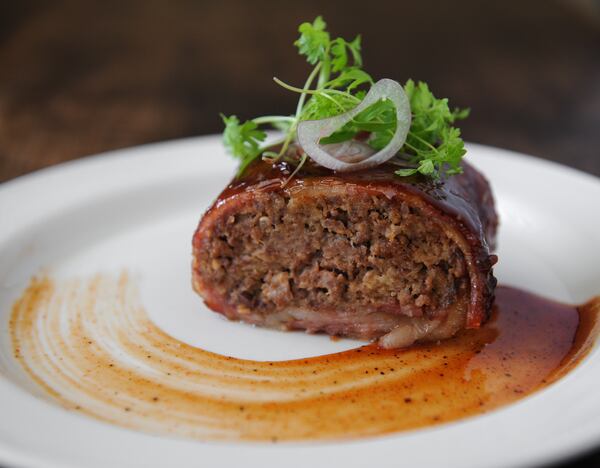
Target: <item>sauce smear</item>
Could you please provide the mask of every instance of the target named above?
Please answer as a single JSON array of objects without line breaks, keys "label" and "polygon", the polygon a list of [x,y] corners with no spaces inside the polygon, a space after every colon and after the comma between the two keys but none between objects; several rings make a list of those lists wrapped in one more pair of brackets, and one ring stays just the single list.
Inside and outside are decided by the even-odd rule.
[{"label": "sauce smear", "polygon": [[56,282],[46,277],[34,279],[13,308],[10,327],[15,356],[30,376],[64,407],[116,424],[153,433],[207,439],[270,441],[357,438],[419,428],[483,413],[517,400],[560,378],[577,364],[591,348],[599,332],[600,297],[578,307],[559,304],[511,287],[497,287],[495,308],[492,319],[480,329],[463,331],[456,337],[438,344],[418,345],[406,350],[384,350],[371,345],[340,353],[292,361],[259,362],[223,356],[190,346],[162,332],[149,320],[140,301],[136,284],[124,273],[119,276],[98,275],[91,279]]}]

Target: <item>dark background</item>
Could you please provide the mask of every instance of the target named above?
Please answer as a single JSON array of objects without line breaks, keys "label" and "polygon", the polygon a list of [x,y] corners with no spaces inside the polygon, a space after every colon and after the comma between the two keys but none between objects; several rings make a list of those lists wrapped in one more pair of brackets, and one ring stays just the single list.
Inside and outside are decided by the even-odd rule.
[{"label": "dark background", "polygon": [[[296,96],[276,86],[271,79],[275,75],[290,83],[301,84],[310,70],[292,46],[299,23],[323,14],[332,33],[350,39],[359,31],[363,36],[365,67],[375,78],[388,77],[403,81],[410,77],[428,82],[436,95],[449,97],[452,105],[472,107],[471,117],[461,125],[465,139],[529,153],[600,176],[600,0],[552,1],[336,1],[156,1],[29,1],[0,2],[0,182],[37,169],[94,153],[138,144],[222,131],[218,112],[235,113],[244,119],[263,114],[292,112]],[[600,466],[600,452],[576,461],[578,466]]]},{"label": "dark background", "polygon": [[512,149],[554,160],[600,176],[600,2],[592,0],[564,1],[329,1],[147,1],[60,1],[0,1],[0,182],[58,162],[107,150],[168,139],[219,132],[222,126],[217,112],[236,113],[243,118],[265,114],[290,112],[297,97],[271,82],[274,74],[291,83],[301,84],[310,69],[292,46],[298,24],[323,13],[333,34],[351,38],[362,32],[366,68],[375,78],[388,77],[403,81],[410,77],[427,81],[438,96],[449,96],[452,105],[472,107],[471,117],[462,124],[465,139]]}]

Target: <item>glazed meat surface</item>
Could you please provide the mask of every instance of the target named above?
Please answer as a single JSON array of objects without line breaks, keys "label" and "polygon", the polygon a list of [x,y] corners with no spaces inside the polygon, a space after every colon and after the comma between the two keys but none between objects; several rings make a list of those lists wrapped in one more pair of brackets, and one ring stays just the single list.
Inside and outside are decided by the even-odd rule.
[{"label": "glazed meat surface", "polygon": [[338,174],[310,164],[287,182],[293,166],[284,162],[274,165],[258,160],[227,187],[203,218],[194,236],[193,285],[209,307],[231,319],[279,329],[298,329],[369,340],[377,339],[385,347],[405,346],[417,341],[444,339],[467,327],[478,327],[488,316],[495,283],[491,270],[495,257],[489,254],[497,223],[489,186],[480,174],[467,164],[463,174],[438,182],[421,177],[399,178],[386,166],[356,173]]}]

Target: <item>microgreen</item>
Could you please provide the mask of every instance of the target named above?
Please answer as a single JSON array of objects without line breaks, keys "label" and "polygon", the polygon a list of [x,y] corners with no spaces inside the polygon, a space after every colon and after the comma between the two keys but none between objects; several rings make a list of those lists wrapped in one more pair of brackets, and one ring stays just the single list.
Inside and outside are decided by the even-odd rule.
[{"label": "microgreen", "polygon": [[[279,115],[260,117],[241,123],[235,115],[228,117],[222,116],[225,125],[224,144],[230,153],[241,160],[239,173],[243,172],[248,164],[265,152],[266,133],[261,129],[268,126],[279,130],[283,135],[281,139],[272,145],[279,145],[279,152],[268,157],[282,157],[295,139],[298,124],[305,120],[321,120],[349,111],[359,104],[374,81],[362,67],[361,36],[356,36],[351,42],[339,37],[332,39],[324,19],[319,16],[312,23],[304,22],[298,28],[300,35],[294,44],[313,68],[303,86],[294,86],[274,77],[275,82],[284,88],[299,95],[295,113],[289,116]],[[408,80],[403,87],[410,101],[412,120],[409,133],[403,146],[396,157],[402,159],[404,167],[394,172],[399,176],[407,176],[418,173],[438,179],[443,174],[452,175],[462,172],[461,160],[466,151],[458,128],[453,127],[455,121],[468,117],[469,109],[450,110],[447,99],[439,99],[434,96],[426,83]],[[390,100],[381,100],[356,115],[352,120],[329,136],[320,140],[322,144],[342,142],[361,136],[375,151],[384,148],[391,140],[396,130],[396,113]]]}]

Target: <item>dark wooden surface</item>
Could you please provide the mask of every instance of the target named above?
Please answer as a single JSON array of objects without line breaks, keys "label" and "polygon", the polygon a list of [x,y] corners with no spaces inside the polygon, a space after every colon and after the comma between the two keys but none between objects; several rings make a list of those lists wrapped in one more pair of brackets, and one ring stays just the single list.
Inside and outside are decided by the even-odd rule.
[{"label": "dark wooden surface", "polygon": [[[362,32],[366,67],[375,77],[412,78],[428,81],[437,95],[450,97],[452,104],[472,107],[472,116],[462,126],[465,139],[530,153],[600,176],[600,7],[597,1],[411,1],[376,2],[304,0],[299,2],[237,1],[54,1],[0,2],[0,182],[60,162],[107,150],[163,140],[218,132],[222,129],[218,112],[235,113],[244,118],[276,112],[289,112],[296,98],[271,82],[273,74],[293,83],[302,83],[308,68],[292,47],[298,23],[323,13],[334,33],[349,37]],[[596,453],[577,461],[577,466],[600,465],[600,454]]]}]

